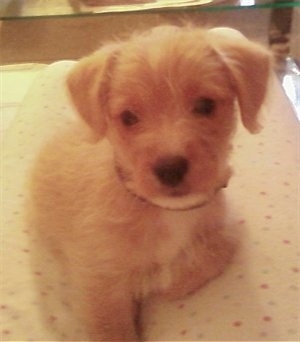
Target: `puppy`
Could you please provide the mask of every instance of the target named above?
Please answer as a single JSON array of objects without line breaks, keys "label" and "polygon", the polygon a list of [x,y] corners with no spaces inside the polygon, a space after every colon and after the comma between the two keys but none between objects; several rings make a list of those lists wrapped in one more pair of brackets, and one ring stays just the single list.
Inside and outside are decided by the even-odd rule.
[{"label": "puppy", "polygon": [[[68,76],[67,84],[71,98],[83,122],[59,134],[43,149],[34,167],[32,189],[34,224],[43,247],[51,251],[69,282],[70,302],[82,323],[90,340],[101,341],[139,341],[137,320],[139,302],[150,295],[164,295],[170,298],[179,298],[193,292],[223,271],[233,252],[232,244],[223,237],[222,228],[226,216],[223,189],[228,183],[231,173],[228,160],[238,115],[249,132],[256,133],[260,127],[257,118],[259,110],[264,100],[270,71],[270,54],[262,47],[249,41],[236,31],[223,28],[207,30],[191,27],[160,26],[126,40],[109,44],[77,63]],[[85,131],[88,126],[92,137]]]}]

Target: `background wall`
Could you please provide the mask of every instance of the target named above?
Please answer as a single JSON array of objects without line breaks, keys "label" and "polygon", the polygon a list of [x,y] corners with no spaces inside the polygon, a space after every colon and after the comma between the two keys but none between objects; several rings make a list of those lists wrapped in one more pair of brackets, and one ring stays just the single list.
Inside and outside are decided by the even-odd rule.
[{"label": "background wall", "polygon": [[91,52],[104,42],[119,36],[123,36],[135,30],[139,30],[162,23],[177,23],[187,20],[194,22],[198,25],[213,26],[229,26],[240,30],[249,37],[268,44],[268,31],[270,16],[270,10],[262,9],[258,10],[254,9],[249,10],[241,9],[240,10],[219,12],[164,12],[148,14],[126,14],[77,17],[66,17],[30,19],[7,20],[2,23],[0,38],[0,64],[8,64],[30,62],[41,62],[46,63],[63,59],[76,59]]},{"label": "background wall", "polygon": [[291,53],[293,57],[295,57],[300,63],[300,7],[296,7],[298,8],[294,8],[293,13],[292,27],[291,34]]}]

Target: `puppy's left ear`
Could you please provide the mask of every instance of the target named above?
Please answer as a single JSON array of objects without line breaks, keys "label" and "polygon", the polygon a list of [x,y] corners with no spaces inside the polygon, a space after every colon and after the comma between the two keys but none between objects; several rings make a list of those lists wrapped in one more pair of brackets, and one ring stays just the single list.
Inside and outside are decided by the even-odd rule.
[{"label": "puppy's left ear", "polygon": [[231,77],[233,86],[237,94],[237,97],[244,126],[252,133],[259,132],[261,127],[258,121],[258,114],[262,105],[265,100],[271,74],[271,68],[272,62],[271,53],[265,48],[255,43],[250,41],[242,35],[239,31],[228,28],[215,28],[208,31],[209,43],[221,58],[225,64]]}]

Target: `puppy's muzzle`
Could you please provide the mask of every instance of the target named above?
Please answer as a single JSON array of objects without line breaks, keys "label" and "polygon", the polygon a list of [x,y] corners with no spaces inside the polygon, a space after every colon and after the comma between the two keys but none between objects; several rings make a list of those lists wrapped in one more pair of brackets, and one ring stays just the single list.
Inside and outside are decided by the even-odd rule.
[{"label": "puppy's muzzle", "polygon": [[179,185],[183,182],[186,175],[189,169],[189,161],[185,158],[181,156],[168,156],[158,159],[153,168],[153,172],[161,184],[170,187],[175,187]]}]

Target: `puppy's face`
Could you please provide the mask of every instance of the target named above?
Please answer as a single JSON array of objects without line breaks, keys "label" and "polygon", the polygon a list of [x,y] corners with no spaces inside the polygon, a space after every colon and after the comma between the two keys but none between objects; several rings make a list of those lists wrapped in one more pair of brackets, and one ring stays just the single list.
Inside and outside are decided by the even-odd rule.
[{"label": "puppy's face", "polygon": [[208,50],[206,45],[195,45],[193,40],[183,42],[180,47],[176,44],[165,51],[166,42],[160,40],[156,44],[157,53],[153,56],[153,45],[135,46],[135,50],[123,51],[120,64],[115,66],[110,89],[108,104],[108,137],[114,147],[118,173],[128,189],[139,196],[160,206],[177,209],[183,209],[201,205],[205,202],[221,187],[227,183],[228,170],[225,162],[229,148],[229,139],[234,127],[234,92],[226,76],[223,64]]},{"label": "puppy's face", "polygon": [[[102,84],[96,94],[102,103],[97,110],[106,112],[97,114],[105,117],[91,124],[96,131],[104,130],[114,149],[116,168],[118,175],[128,190],[147,201],[160,207],[177,210],[187,209],[204,205],[221,188],[226,185],[230,175],[227,159],[230,148],[230,139],[235,128],[236,114],[236,101],[239,91],[229,66],[209,42],[209,36],[203,31],[170,27],[162,27],[122,44],[121,48],[114,47],[110,53],[109,69],[104,82],[102,78],[97,81]],[[254,121],[244,117],[244,123],[254,127]]]}]

